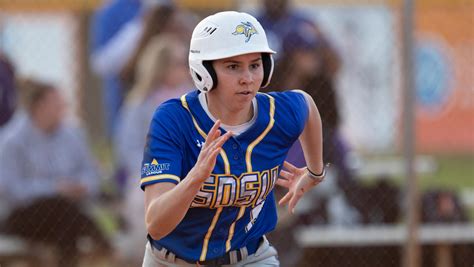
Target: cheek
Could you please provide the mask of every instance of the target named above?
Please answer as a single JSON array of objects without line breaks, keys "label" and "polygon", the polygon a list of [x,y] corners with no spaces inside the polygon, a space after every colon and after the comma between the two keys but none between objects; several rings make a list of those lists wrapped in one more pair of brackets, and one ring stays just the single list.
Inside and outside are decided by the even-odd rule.
[{"label": "cheek", "polygon": [[219,72],[217,75],[217,77],[218,83],[220,87],[234,87],[232,86],[233,84],[237,84],[239,83],[239,79],[237,74],[236,73],[226,72]]},{"label": "cheek", "polygon": [[257,69],[257,71],[255,79],[256,80],[258,85],[260,85],[263,79],[264,74],[264,70],[262,66],[261,68]]}]

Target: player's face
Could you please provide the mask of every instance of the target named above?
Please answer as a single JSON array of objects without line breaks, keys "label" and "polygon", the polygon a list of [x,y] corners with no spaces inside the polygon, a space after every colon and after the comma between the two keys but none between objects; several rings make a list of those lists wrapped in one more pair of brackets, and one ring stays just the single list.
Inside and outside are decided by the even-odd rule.
[{"label": "player's face", "polygon": [[251,100],[254,98],[260,87],[263,79],[263,68],[261,54],[259,53],[251,53],[223,59],[217,60],[213,62],[213,66],[216,72],[218,83],[217,87],[209,92],[209,96],[212,97],[217,98],[218,102],[216,103],[221,103],[232,110],[236,110],[250,107]]}]

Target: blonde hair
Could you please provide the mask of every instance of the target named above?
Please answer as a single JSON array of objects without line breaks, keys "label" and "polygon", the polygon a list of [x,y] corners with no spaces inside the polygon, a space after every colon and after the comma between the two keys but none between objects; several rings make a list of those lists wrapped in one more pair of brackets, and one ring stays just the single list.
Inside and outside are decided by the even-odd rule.
[{"label": "blonde hair", "polygon": [[156,89],[156,84],[161,84],[169,68],[172,68],[173,55],[173,51],[176,47],[185,46],[183,42],[176,36],[168,34],[162,34],[151,39],[149,43],[139,57],[135,74],[137,79],[130,94],[127,98],[127,103],[136,102],[143,102],[150,93]]}]

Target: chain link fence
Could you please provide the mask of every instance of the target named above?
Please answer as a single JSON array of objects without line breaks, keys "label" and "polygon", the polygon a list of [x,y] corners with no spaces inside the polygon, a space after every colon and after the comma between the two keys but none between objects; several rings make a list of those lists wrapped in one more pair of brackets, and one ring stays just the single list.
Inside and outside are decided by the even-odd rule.
[{"label": "chain link fence", "polygon": [[[406,126],[403,115],[406,105],[404,100],[403,17],[403,1],[253,1],[176,1],[181,14],[177,18],[181,27],[174,28],[187,47],[191,29],[199,19],[216,11],[231,9],[246,11],[257,16],[266,30],[271,47],[277,51],[272,85],[263,91],[277,91],[298,88],[306,91],[315,99],[323,119],[325,160],[333,165],[325,181],[303,199],[292,216],[284,209],[279,210],[279,222],[276,230],[267,236],[278,250],[281,266],[472,266],[474,262],[474,119],[473,25],[474,3],[470,1],[414,1],[412,66],[414,78],[415,110],[412,140],[415,144],[413,166],[418,186],[419,206],[416,244],[419,252],[413,261],[407,260],[407,212],[413,203],[406,203],[407,195],[406,161],[403,144]],[[111,247],[106,251],[94,251],[94,239],[78,238],[77,266],[139,266],[146,240],[141,207],[143,195],[131,192],[127,180],[131,174],[124,174],[115,138],[118,127],[115,122],[133,89],[133,82],[124,82],[118,94],[113,83],[127,77],[136,82],[141,77],[135,70],[140,63],[140,56],[153,35],[161,35],[161,25],[142,29],[150,38],[131,37],[138,32],[130,22],[142,15],[146,22],[166,23],[167,18],[159,17],[160,12],[144,16],[144,8],[154,9],[157,1],[145,1],[75,2],[59,4],[54,1],[16,3],[0,0],[0,55],[9,59],[15,70],[16,80],[31,77],[53,84],[65,97],[69,121],[86,129],[90,147],[101,171],[99,197],[81,207],[107,238]],[[25,238],[1,232],[0,237],[0,266],[55,266],[58,249],[47,244],[51,238],[30,242]],[[9,211],[20,203],[11,204],[6,200],[8,177],[0,177],[1,221],[8,221]],[[11,121],[0,128],[0,144],[4,142],[22,111],[19,107]],[[121,10],[107,19],[98,14],[113,2],[122,2]],[[305,164],[297,146],[290,151],[289,160],[297,164]],[[101,57],[118,33],[129,37],[115,40],[114,53]],[[286,192],[276,188],[275,193],[279,198]],[[265,5],[271,14],[263,12]],[[36,220],[27,227],[35,227]],[[129,200],[132,193],[136,199]]]}]

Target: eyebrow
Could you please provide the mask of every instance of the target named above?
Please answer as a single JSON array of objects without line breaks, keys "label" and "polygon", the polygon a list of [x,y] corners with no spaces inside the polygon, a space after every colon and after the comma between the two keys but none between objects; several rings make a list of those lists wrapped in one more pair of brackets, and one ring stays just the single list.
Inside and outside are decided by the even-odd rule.
[{"label": "eyebrow", "polygon": [[[241,63],[241,61],[233,60],[226,60],[222,63]],[[263,60],[261,59],[263,58],[260,57],[256,58],[250,61],[253,63],[259,61]]]}]

